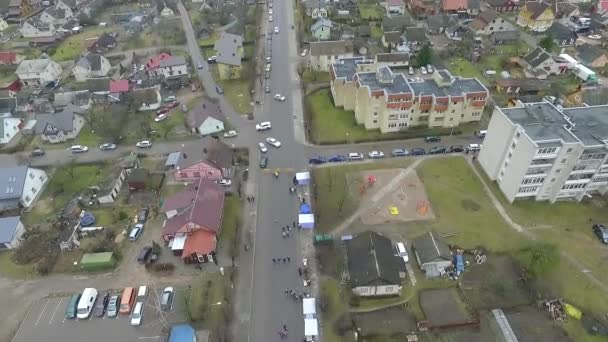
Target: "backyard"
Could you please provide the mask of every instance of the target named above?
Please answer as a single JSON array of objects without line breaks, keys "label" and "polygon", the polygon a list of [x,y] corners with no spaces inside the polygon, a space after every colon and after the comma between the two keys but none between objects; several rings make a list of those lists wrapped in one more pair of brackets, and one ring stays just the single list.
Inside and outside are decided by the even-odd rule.
[{"label": "backyard", "polygon": [[[251,103],[252,99],[250,89],[250,81],[246,79],[236,79],[232,80],[220,80],[216,82],[222,87],[224,91],[224,95],[228,101],[233,107],[236,112],[243,113],[249,113],[253,111]],[[243,68],[247,68],[244,65]]]},{"label": "backyard", "polygon": [[375,2],[360,2],[359,5],[359,14],[362,19],[370,20],[373,19],[381,19],[384,15],[385,10]]},{"label": "backyard", "polygon": [[71,61],[75,59],[85,52],[88,46],[92,43],[105,32],[122,32],[120,26],[115,26],[111,27],[93,27],[87,28],[81,33],[66,38],[55,50],[51,58],[57,62],[62,61]]},{"label": "backyard", "polygon": [[452,133],[455,135],[459,134],[472,135],[475,130],[479,128],[479,123],[472,123],[461,125],[452,132],[449,128],[411,128],[406,131],[394,133],[382,133],[378,130],[367,130],[361,125],[357,125],[352,111],[348,111],[334,106],[330,90],[328,89],[321,89],[308,95],[305,100],[305,106],[308,117],[311,121],[311,128],[310,137],[312,141],[318,144],[335,144],[412,138],[433,135],[448,135]]}]

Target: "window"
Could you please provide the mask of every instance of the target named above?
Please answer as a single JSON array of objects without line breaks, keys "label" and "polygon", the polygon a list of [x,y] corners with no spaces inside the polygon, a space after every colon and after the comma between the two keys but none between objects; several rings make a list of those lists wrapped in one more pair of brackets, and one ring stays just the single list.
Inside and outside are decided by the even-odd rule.
[{"label": "window", "polygon": [[454,118],[451,117],[449,120],[449,121],[453,121]]},{"label": "window", "polygon": [[586,169],[586,165],[576,165],[574,166],[572,171],[577,171]]},{"label": "window", "polygon": [[388,124],[389,129],[390,128],[392,128],[396,127],[397,124],[395,123],[390,123],[392,124]]},{"label": "window", "polygon": [[572,152],[573,149],[572,148],[568,148],[567,150],[567,154],[568,153]]},{"label": "window", "polygon": [[560,161],[562,164],[566,163],[567,159],[563,158],[565,159],[563,159]]},{"label": "window", "polygon": [[523,187],[519,188],[518,192],[521,193],[529,193],[534,192],[538,190],[538,187],[536,186],[532,186],[534,187]]},{"label": "window", "polygon": [[505,169],[509,164],[509,161],[505,161],[504,165]]},{"label": "window", "polygon": [[464,118],[464,114],[461,114],[461,118]]},{"label": "window", "polygon": [[376,112],[374,112],[373,115],[373,117],[378,117],[378,113]]},{"label": "window", "polygon": [[394,120],[398,119],[398,115],[396,114],[390,114],[388,118],[390,120]]},{"label": "window", "polygon": [[398,126],[401,127],[407,127],[407,123],[399,123]]},{"label": "window", "polygon": [[451,113],[455,113],[455,112],[454,108],[451,112]]},{"label": "window", "polygon": [[30,179],[34,179],[34,174],[32,173],[29,174]]},{"label": "window", "polygon": [[604,177],[597,177],[593,179],[593,182],[606,182],[608,181],[608,177],[606,176],[602,176]]},{"label": "window", "polygon": [[515,136],[516,140],[517,139],[520,137],[520,133],[518,131]]},{"label": "window", "polygon": [[435,117],[434,120],[434,122],[438,122],[443,121],[444,117]]},{"label": "window", "polygon": [[400,119],[407,119],[407,114],[402,114],[398,117],[400,117]]},{"label": "window", "polygon": [[593,173],[589,173],[585,174],[578,174],[570,175],[567,180],[581,180],[590,179],[593,177]]},{"label": "window", "polygon": [[189,175],[185,172],[180,172],[180,177],[187,178],[188,176]]},{"label": "window", "polygon": [[201,176],[200,172],[193,172],[193,176],[197,178],[200,178]]},{"label": "window", "polygon": [[515,149],[516,145],[514,141],[511,146],[511,149]]},{"label": "window", "polygon": [[525,178],[522,182],[521,184],[523,185],[532,184],[540,184],[544,182],[545,178],[546,177],[537,177],[533,178]]},{"label": "window", "polygon": [[563,186],[562,189],[563,190],[570,190],[581,189],[585,187],[586,185],[586,183],[582,183],[578,184],[568,184]]},{"label": "window", "polygon": [[509,160],[512,156],[512,154],[510,151],[508,154],[508,155]]},{"label": "window", "polygon": [[32,199],[28,196],[26,196],[25,199],[26,202],[28,202]]},{"label": "window", "polygon": [[31,190],[34,195],[37,191],[37,189],[33,187],[32,186]]},{"label": "window", "polygon": [[556,178],[553,178],[549,181],[551,182],[555,182]]},{"label": "window", "polygon": [[393,292],[393,287],[391,286],[387,286],[386,288],[386,292]]},{"label": "window", "polygon": [[555,174],[559,174],[561,170],[562,169],[556,169],[555,172]]},{"label": "window", "polygon": [[414,113],[414,109],[413,110],[412,108],[411,113]]},{"label": "window", "polygon": [[377,120],[373,120],[373,123],[376,124],[377,122]]},{"label": "window", "polygon": [[480,116],[481,114],[481,112],[473,112],[472,115],[472,116],[476,117],[474,116]]},{"label": "window", "polygon": [[42,181],[44,180],[44,177],[43,176],[39,176],[39,180]]},{"label": "window", "polygon": [[537,154],[551,154],[556,152],[557,150],[557,148],[555,147],[551,147],[549,148],[540,148],[537,152]]}]

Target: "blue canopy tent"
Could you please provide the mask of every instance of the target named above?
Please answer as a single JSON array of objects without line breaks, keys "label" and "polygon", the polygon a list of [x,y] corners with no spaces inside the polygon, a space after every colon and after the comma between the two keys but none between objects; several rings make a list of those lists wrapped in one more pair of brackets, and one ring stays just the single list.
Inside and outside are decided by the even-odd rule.
[{"label": "blue canopy tent", "polygon": [[458,275],[464,272],[465,267],[464,264],[464,258],[462,254],[456,254],[455,253],[453,262],[455,266],[456,274]]},{"label": "blue canopy tent", "polygon": [[95,218],[92,213],[88,212],[86,212],[81,216],[80,221],[81,226],[86,227],[93,225],[95,222]]},{"label": "blue canopy tent", "polygon": [[311,209],[309,204],[305,203],[301,203],[300,206],[299,213],[302,214],[309,214],[311,213]]}]

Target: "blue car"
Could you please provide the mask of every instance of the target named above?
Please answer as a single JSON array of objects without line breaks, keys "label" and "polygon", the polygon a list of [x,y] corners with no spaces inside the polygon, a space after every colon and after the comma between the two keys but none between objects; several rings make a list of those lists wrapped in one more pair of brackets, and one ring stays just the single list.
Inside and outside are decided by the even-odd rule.
[{"label": "blue car", "polygon": [[320,156],[318,156],[309,159],[309,164],[317,165],[326,163],[327,161],[324,157]]},{"label": "blue car", "polygon": [[425,155],[426,153],[426,151],[424,149],[420,148],[414,148],[410,150],[410,154],[413,155]]},{"label": "blue car", "polygon": [[333,155],[335,156],[331,156],[328,160],[328,162],[342,162],[346,161],[347,158],[345,156],[341,155]]}]

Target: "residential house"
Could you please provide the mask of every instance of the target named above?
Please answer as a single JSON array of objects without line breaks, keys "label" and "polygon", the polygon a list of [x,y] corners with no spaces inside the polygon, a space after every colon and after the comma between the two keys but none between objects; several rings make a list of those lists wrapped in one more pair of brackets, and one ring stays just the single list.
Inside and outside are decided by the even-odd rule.
[{"label": "residential house", "polygon": [[457,41],[461,41],[465,35],[466,35],[470,32],[469,28],[462,23],[457,22],[453,25],[446,28],[444,32],[445,32],[446,37],[451,40]]},{"label": "residential house", "polygon": [[223,215],[225,192],[221,186],[210,180],[199,178],[196,183],[194,197],[187,196],[190,202],[177,201],[173,207],[175,194],[172,198],[165,199],[163,206],[164,210],[169,207],[176,211],[175,215],[164,221],[161,234],[163,239],[176,256],[180,256],[185,263],[205,263],[209,261],[215,261],[215,253],[217,242],[217,236],[221,231]]},{"label": "residential house", "polygon": [[85,56],[80,58],[76,63],[72,71],[76,81],[83,82],[90,78],[106,77],[108,74],[111,68],[109,61],[103,56],[99,54],[94,54],[90,53]]},{"label": "residential house", "polygon": [[46,24],[52,24],[56,26],[60,26],[66,23],[68,19],[72,17],[73,13],[68,9],[60,9],[52,7],[49,7],[42,12],[39,17],[40,21]]},{"label": "residential house", "polygon": [[24,86],[29,87],[39,87],[47,85],[50,82],[54,82],[58,80],[63,71],[60,65],[51,59],[34,59],[32,60],[23,60],[19,65],[15,72],[18,76]]},{"label": "residential house", "polygon": [[469,17],[476,17],[478,14],[479,16],[481,5],[480,0],[468,0],[468,4],[467,13]]},{"label": "residential house", "polygon": [[224,32],[223,32],[220,37],[216,42],[214,48],[216,51],[219,78],[223,80],[230,79],[236,79],[240,78],[242,65],[241,61],[243,54],[243,37],[240,35],[236,35]]},{"label": "residential house", "polygon": [[329,66],[337,61],[337,60],[342,58],[353,57],[353,46],[352,41],[341,40],[337,41],[310,42],[309,65],[312,70],[319,71],[329,71]]},{"label": "residential house", "polygon": [[397,52],[395,53],[383,53],[375,55],[375,64],[379,67],[405,67],[409,66],[410,54],[406,53]]},{"label": "residential house", "polygon": [[92,93],[88,90],[83,90],[79,91],[72,91],[58,92],[54,93],[54,97],[53,106],[57,108],[62,107],[68,106],[69,104],[73,104],[84,110],[89,109],[92,103]]},{"label": "residential house", "polygon": [[453,76],[446,70],[436,70],[431,78],[418,81],[409,81],[403,73],[394,72],[388,67],[376,67],[360,57],[340,60],[330,67],[330,87],[335,105],[354,112],[356,122],[368,129],[379,129],[381,133],[402,131],[412,127],[454,127],[466,122],[479,121],[490,93],[480,81],[474,78],[465,78]]},{"label": "residential house", "polygon": [[146,63],[145,67],[146,73],[147,71],[149,75],[155,75],[160,66],[160,63],[164,60],[172,58],[172,55],[164,52],[159,54],[149,58],[149,59]]},{"label": "residential house", "polygon": [[13,249],[19,247],[21,240],[23,236],[26,231],[24,226],[21,221],[19,216],[12,216],[10,217],[4,217],[0,218],[0,250],[4,250]]},{"label": "residential house", "polygon": [[66,10],[70,10],[73,13],[77,11],[80,6],[79,5],[85,1],[65,0],[59,0],[55,2],[55,8],[60,9]]},{"label": "residential house", "polygon": [[426,278],[436,278],[441,276],[446,273],[446,269],[452,267],[452,254],[448,245],[438,236],[432,232],[428,232],[414,239],[412,243],[412,249],[416,260],[420,268],[425,274]]},{"label": "residential house", "polygon": [[554,75],[563,73],[567,71],[569,66],[566,61],[562,61],[561,57],[550,55],[547,51],[540,47],[537,47],[523,57],[524,69],[526,76],[531,78],[546,79],[548,75]]},{"label": "residential house", "polygon": [[97,199],[100,204],[114,203],[121,189],[129,174],[135,169],[139,167],[139,160],[136,154],[130,154],[117,160],[113,160],[112,170],[109,172],[103,175],[104,179],[98,187]]},{"label": "residential house", "polygon": [[180,56],[171,56],[170,58],[164,59],[160,61],[159,67],[151,73],[156,76],[161,76],[167,79],[186,77],[188,77],[188,70],[186,61],[184,57]]},{"label": "residential house", "polygon": [[311,35],[318,40],[328,40],[330,36],[333,23],[328,19],[324,18],[319,18],[310,28]]},{"label": "residential house", "polygon": [[22,36],[25,38],[39,38],[54,37],[57,32],[54,24],[50,23],[45,23],[36,17],[34,17],[23,22],[21,29]]},{"label": "residential house", "polygon": [[338,29],[333,31],[331,35],[332,37],[336,36],[340,37],[335,40],[352,40],[356,38],[356,33],[355,28],[349,25],[341,25]]},{"label": "residential house", "polygon": [[501,31],[495,32],[490,35],[491,40],[494,45],[498,45],[513,44],[518,42],[520,37],[519,32],[517,29],[513,29],[515,30],[507,31]]},{"label": "residential house", "polygon": [[474,34],[479,35],[489,35],[498,32],[511,31],[516,30],[515,26],[507,21],[503,18],[498,15],[498,13],[493,10],[486,10],[479,15],[470,25],[471,30]]},{"label": "residential house", "polygon": [[[190,183],[180,191],[167,197],[163,198],[162,205],[160,211],[165,214],[166,218],[169,219],[175,216],[182,211],[187,208],[192,204],[196,197],[198,190],[199,181]],[[180,154],[182,152],[174,152]]]},{"label": "residential house", "polygon": [[466,15],[466,14],[468,10],[468,0],[442,0],[441,4],[441,8],[444,13],[456,14],[461,15]]},{"label": "residential house", "polygon": [[108,33],[103,33],[89,48],[90,52],[101,53],[107,52],[112,49],[116,46],[116,39],[112,34]]},{"label": "residential house", "polygon": [[382,39],[382,43],[385,48],[391,48],[391,49],[401,44],[401,33],[398,31],[385,31],[383,34]]},{"label": "residential house", "polygon": [[45,172],[41,169],[33,168],[26,166],[18,166],[16,167],[8,167],[0,168],[0,188],[4,190],[0,194],[0,211],[31,207],[33,203],[43,191],[45,186],[48,182],[48,178]]},{"label": "residential house", "polygon": [[408,7],[410,12],[416,19],[421,20],[425,20],[428,16],[436,14],[439,12],[439,1],[431,0],[408,0]]},{"label": "residential house", "polygon": [[495,107],[488,128],[488,132],[478,157],[480,165],[491,180],[495,181],[508,202],[519,200],[547,201],[551,203],[558,201],[579,201],[594,196],[603,196],[608,190],[608,164],[605,143],[608,139],[606,127],[607,105],[566,108],[546,102],[523,103],[507,108]]},{"label": "residential house", "polygon": [[[181,153],[176,161],[173,174],[176,181],[185,182],[191,182],[203,178],[211,180],[218,180],[230,176],[232,168],[232,150],[226,145],[212,138],[206,138],[203,150],[196,155]],[[206,139],[213,139],[213,141]]]},{"label": "residential house", "polygon": [[388,32],[395,31],[404,32],[405,28],[413,25],[413,20],[408,16],[397,16],[387,17],[383,17],[381,25],[383,32]]},{"label": "residential house", "polygon": [[405,265],[402,258],[395,255],[395,248],[392,243],[391,240],[375,232],[367,231],[357,235],[346,243],[346,250],[350,283],[354,295],[364,297],[391,296],[396,296],[400,294],[402,287],[401,277],[405,277]]},{"label": "residential house", "polygon": [[156,110],[160,108],[162,101],[161,95],[158,87],[152,87],[150,88],[136,89],[132,90],[129,94],[133,100],[135,108],[139,111],[143,111]]},{"label": "residential house", "polygon": [[2,32],[6,31],[9,27],[8,23],[1,17],[0,18],[0,32]]},{"label": "residential house", "polygon": [[5,65],[15,65],[20,63],[22,62],[24,58],[20,55],[14,52],[0,52],[0,64]]},{"label": "residential house", "polygon": [[505,94],[512,95],[517,97],[521,96],[540,95],[550,90],[551,83],[546,80],[523,78],[511,78],[507,79],[497,79],[495,85],[496,91],[500,94]]},{"label": "residential house", "polygon": [[209,99],[205,98],[202,102],[193,108],[188,114],[188,124],[191,128],[193,133],[196,133],[202,136],[216,135],[224,130],[224,122],[225,118],[219,104]]},{"label": "residential house", "polygon": [[404,44],[410,47],[419,47],[423,45],[429,44],[430,41],[426,34],[424,27],[407,27],[401,37],[403,44]]},{"label": "residential house", "polygon": [[323,0],[307,0],[303,2],[307,17],[308,16],[314,19],[323,18],[328,18],[328,3]]},{"label": "residential house", "polygon": [[110,99],[116,101],[120,101],[128,92],[129,94],[130,88],[129,81],[124,79],[119,79],[121,80],[111,80],[110,82],[109,89],[109,93]]},{"label": "residential house", "polygon": [[13,115],[17,107],[17,97],[10,91],[2,91],[0,95],[0,117],[9,117]]},{"label": "residential house", "polygon": [[160,16],[165,17],[171,17],[175,15],[173,10],[166,5],[166,3],[162,3],[164,4],[164,6],[160,13]]},{"label": "residential house", "polygon": [[33,128],[34,133],[40,135],[42,140],[51,143],[59,143],[76,138],[80,131],[84,125],[85,121],[82,115],[83,110],[75,105],[71,104],[57,112],[53,113],[41,114],[36,115],[36,122]]},{"label": "residential house", "polygon": [[556,2],[557,10],[556,14],[556,18],[561,24],[569,26],[569,24],[573,23],[575,18],[581,17],[581,13],[578,7],[572,3],[568,2]]},{"label": "residential house", "polygon": [[585,65],[589,67],[596,68],[604,68],[608,63],[608,52],[605,50],[597,46],[588,44],[584,44],[576,48],[578,57],[581,62]]},{"label": "residential house", "polygon": [[340,13],[344,13],[348,14],[357,15],[358,13],[358,8],[359,4],[358,0],[342,0],[338,1],[333,1],[333,5],[336,10]]},{"label": "residential house", "polygon": [[486,0],[487,3],[491,8],[500,13],[504,12],[508,12],[519,11],[520,5],[521,2],[516,0]]},{"label": "residential house", "polygon": [[404,15],[406,11],[406,7],[405,2],[404,0],[387,0],[385,4],[385,7],[387,16]]},{"label": "residential house", "polygon": [[21,119],[12,117],[0,117],[0,145],[9,144],[17,135],[22,127],[23,127],[23,123]]},{"label": "residential house", "polygon": [[6,20],[13,23],[19,22],[21,20],[30,17],[35,12],[40,10],[43,6],[43,1],[39,0],[10,0],[8,6],[8,12],[6,15]]},{"label": "residential house", "polygon": [[86,87],[94,96],[92,97],[95,102],[99,102],[104,103],[107,101],[107,97],[110,93],[110,85],[112,81],[110,78],[106,77],[104,78],[91,78],[86,80]]},{"label": "residential house", "polygon": [[356,27],[356,36],[360,38],[369,38],[371,35],[371,29],[369,25],[369,24],[365,25],[360,25]]},{"label": "residential house", "polygon": [[549,3],[541,0],[539,1],[531,1],[525,2],[519,11],[517,19],[517,24],[534,32],[544,32],[550,28],[555,18],[555,14],[554,7]]},{"label": "residential house", "polygon": [[436,14],[428,17],[425,22],[425,27],[428,34],[433,35],[438,35],[444,33],[446,28],[455,25],[456,21],[453,16],[444,14]]},{"label": "residential house", "polygon": [[561,47],[570,46],[574,45],[578,37],[577,33],[569,27],[559,22],[555,22],[546,32],[546,35],[551,36],[555,42],[557,47]]}]

